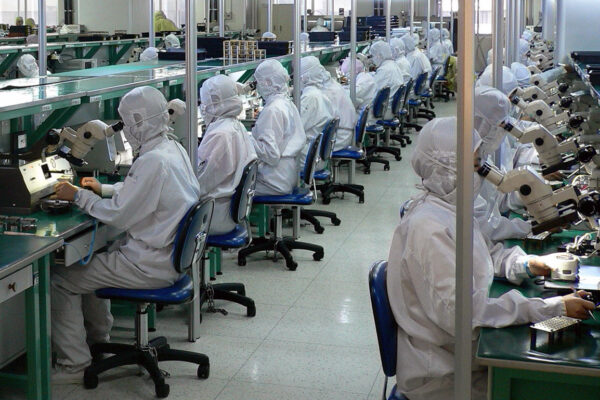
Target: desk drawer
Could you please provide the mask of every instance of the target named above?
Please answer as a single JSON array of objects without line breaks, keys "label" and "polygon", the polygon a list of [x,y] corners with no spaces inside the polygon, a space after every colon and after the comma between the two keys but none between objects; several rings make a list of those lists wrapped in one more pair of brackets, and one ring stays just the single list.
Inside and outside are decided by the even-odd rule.
[{"label": "desk drawer", "polygon": [[[92,240],[93,230],[89,230],[66,240],[68,243],[65,247],[65,265],[67,267],[79,262],[81,258],[87,256],[89,252],[89,248]],[[103,224],[98,226],[94,242],[94,247],[93,251],[95,252],[108,245],[109,242],[115,240],[122,232],[109,226]]]},{"label": "desk drawer", "polygon": [[0,303],[1,303],[13,297],[27,289],[33,286],[32,265],[30,265],[0,280]]}]

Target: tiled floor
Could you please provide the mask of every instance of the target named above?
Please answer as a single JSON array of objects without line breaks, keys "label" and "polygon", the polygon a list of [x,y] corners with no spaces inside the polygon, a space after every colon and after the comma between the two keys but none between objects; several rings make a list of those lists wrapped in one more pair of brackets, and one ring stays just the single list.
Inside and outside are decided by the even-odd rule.
[{"label": "tiled floor", "polygon": [[[161,367],[170,373],[171,399],[218,400],[374,400],[380,398],[383,381],[367,283],[368,269],[374,261],[386,258],[401,204],[414,193],[417,180],[410,166],[413,145],[403,150],[402,162],[391,161],[391,171],[385,173],[381,166],[373,166],[371,175],[357,174],[357,182],[366,186],[365,204],[359,204],[351,194],[343,200],[334,199],[329,206],[316,206],[335,211],[343,223],[338,227],[325,223],[325,233],[319,236],[307,227],[302,229],[302,240],[325,246],[326,257],[320,262],[312,261],[311,254],[300,251],[293,252],[299,264],[296,272],[288,271],[280,260],[277,264],[254,255],[245,267],[237,267],[233,254],[226,254],[220,282],[245,282],[248,294],[257,302],[257,317],[247,318],[241,306],[226,303],[218,304],[229,310],[229,315],[204,314],[201,338],[195,343],[187,343],[186,312],[182,309],[169,309],[160,313],[157,333],[167,335],[172,347],[203,352],[211,357],[211,376],[204,382],[195,378],[196,367],[181,363],[163,363]],[[153,385],[148,377],[133,376],[137,369],[128,368],[100,379],[98,389],[89,391],[77,386],[55,387],[54,400],[131,399],[154,399]],[[455,103],[436,103],[438,116],[455,115]],[[114,338],[129,340],[131,333],[122,330],[114,332]],[[118,326],[132,326],[129,321],[117,320]]]}]

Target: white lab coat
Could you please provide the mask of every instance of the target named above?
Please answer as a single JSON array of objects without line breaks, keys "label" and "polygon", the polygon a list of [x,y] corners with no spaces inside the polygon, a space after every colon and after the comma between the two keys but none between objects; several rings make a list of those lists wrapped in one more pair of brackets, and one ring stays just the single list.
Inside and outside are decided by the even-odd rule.
[{"label": "white lab coat", "polygon": [[385,60],[377,69],[373,77],[376,85],[377,91],[378,92],[385,87],[390,87],[390,98],[386,112],[384,116],[386,120],[395,118],[392,114],[391,110],[393,98],[396,92],[404,83],[402,72],[394,60]]},{"label": "white lab coat", "polygon": [[405,84],[412,78],[411,73],[411,66],[405,55],[402,55],[395,60],[395,61],[398,66],[399,67],[402,74],[403,80]]},{"label": "white lab coat", "polygon": [[176,142],[160,135],[143,143],[140,152],[123,183],[102,186],[102,194],[113,197],[104,199],[88,190],[79,190],[74,201],[77,206],[100,222],[127,232],[126,236],[107,251],[95,254],[90,263],[85,266],[78,265],[66,268],[58,266],[52,269],[52,340],[58,355],[58,363],[78,370],[90,364],[91,358],[86,338],[91,342],[107,341],[112,324],[109,301],[97,298],[93,291],[106,287],[145,289],[165,287],[174,283],[180,274],[175,270],[171,259],[175,235],[180,221],[189,209],[199,198],[200,190],[185,150]]},{"label": "white lab coat", "polygon": [[[455,312],[455,280],[456,206],[430,194],[408,210],[395,231],[388,260],[387,290],[394,316],[398,324],[398,341],[397,382],[399,391],[412,400],[447,400],[453,398],[453,391]],[[476,223],[473,232],[473,346],[475,350],[479,327],[500,327],[538,321],[566,313],[563,300],[559,297],[544,299],[528,299],[515,290],[509,292],[498,298],[488,298],[488,290],[494,276],[504,277],[517,284],[527,275],[524,265],[524,252],[519,248],[506,249],[499,243],[491,251]],[[473,400],[486,400],[486,369],[475,367],[473,374]]]},{"label": "white lab coat", "polygon": [[362,109],[366,106],[371,106],[377,93],[376,83],[372,75],[368,72],[364,72],[357,75],[356,82],[356,95],[355,108],[358,115]]},{"label": "white lab coat", "polygon": [[446,55],[447,53],[450,57],[453,53],[454,55],[454,50],[452,41],[449,39],[444,39],[443,38],[442,43],[445,49]]},{"label": "white lab coat", "polygon": [[304,131],[303,124],[297,109],[288,96],[284,94],[273,94],[267,98],[265,106],[258,116],[256,123],[252,131],[251,141],[258,156],[259,162],[256,189],[256,195],[283,195],[291,192],[298,182],[299,155],[306,143],[306,135]]},{"label": "white lab coat", "polygon": [[325,95],[330,101],[333,106],[334,115],[340,119],[339,125],[336,136],[334,151],[337,151],[345,148],[353,144],[353,135],[355,134],[356,114],[354,110],[353,104],[348,92],[344,90],[340,84],[332,79],[330,79],[323,84],[322,90]]},{"label": "white lab coat", "polygon": [[444,65],[449,55],[446,50],[443,44],[439,40],[435,40],[437,41],[433,42],[429,51],[429,55],[431,62],[432,66],[432,70],[435,70],[436,68],[440,68],[440,74],[443,74]]},{"label": "white lab coat", "polygon": [[257,158],[250,136],[245,127],[234,117],[223,117],[209,124],[198,150],[198,179],[200,186],[200,199],[209,197],[215,199],[215,205],[210,230],[210,234],[224,234],[232,231],[236,225],[231,216],[231,199],[241,179],[243,171],[246,165]]},{"label": "white lab coat", "polygon": [[[320,133],[321,133],[328,122],[334,118],[335,114],[332,104],[322,91],[315,86],[308,86],[302,89],[301,102],[301,109],[300,114],[306,136],[306,143],[301,153],[300,165],[303,169],[310,141]],[[317,169],[323,168],[324,164],[321,162]]]}]

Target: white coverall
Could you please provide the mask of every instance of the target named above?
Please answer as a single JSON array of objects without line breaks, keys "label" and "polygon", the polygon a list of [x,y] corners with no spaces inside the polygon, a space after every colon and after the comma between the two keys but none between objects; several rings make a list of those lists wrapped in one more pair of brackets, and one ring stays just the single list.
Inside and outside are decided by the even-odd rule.
[{"label": "white coverall", "polygon": [[34,78],[39,76],[39,68],[36,59],[30,54],[23,54],[19,59],[17,63],[17,67],[21,75],[25,78]]},{"label": "white coverall", "polygon": [[393,115],[391,110],[393,98],[398,89],[404,84],[403,75],[399,67],[393,59],[392,50],[389,44],[382,41],[378,41],[372,45],[369,51],[372,56],[372,59],[377,69],[373,77],[376,84],[377,92],[386,87],[390,87],[390,94],[388,106],[384,118],[387,119],[392,119],[396,116]]},{"label": "white coverall", "polygon": [[518,83],[519,87],[524,88],[531,86],[530,79],[531,81],[531,74],[527,67],[521,63],[517,62],[513,62],[510,67],[513,74]]},{"label": "white coverall", "polygon": [[177,49],[181,47],[179,38],[175,35],[174,34],[170,34],[165,37],[165,46],[167,49],[171,48],[175,48]]},{"label": "white coverall", "polygon": [[[389,253],[387,275],[387,290],[392,310],[398,326],[398,355],[396,375],[398,390],[412,400],[447,400],[453,398],[455,327],[456,163],[456,117],[436,119],[426,124],[419,135],[412,161],[413,170],[422,178],[422,192],[413,199],[395,231]],[[500,327],[538,321],[567,313],[561,297],[545,299],[525,297],[515,289],[497,298],[488,298],[488,291],[494,276],[503,277],[516,284],[529,275],[525,265],[528,258],[519,247],[507,249],[498,243],[491,252],[476,222],[473,231],[473,350],[481,327]],[[486,369],[476,368],[473,372],[473,400],[486,400]],[[478,134],[474,131],[474,145],[479,142]]]},{"label": "white coverall", "polygon": [[[335,112],[332,104],[322,90],[323,84],[323,76],[320,70],[321,65],[318,59],[313,56],[307,56],[302,59],[301,68],[301,76],[303,87],[301,98],[301,107],[300,114],[306,136],[306,142],[301,153],[300,164],[303,169],[310,142],[317,135],[322,132],[327,123],[335,117]],[[316,169],[320,169],[324,167],[324,163],[319,163]]]},{"label": "white coverall", "polygon": [[[509,99],[497,89],[485,86],[478,86],[475,90],[474,104],[475,108],[474,126],[483,141],[478,152],[483,162],[488,161],[494,163],[496,152],[504,140],[507,133],[503,128],[499,126],[501,122],[505,121],[509,114],[511,105]],[[500,192],[489,181],[483,181],[480,194],[475,201],[475,214],[480,226],[482,233],[494,243],[512,238],[525,238],[531,231],[531,223],[518,218],[510,219],[501,215],[499,205],[505,195]]]},{"label": "white coverall", "polygon": [[441,33],[442,41],[442,45],[443,43],[446,52],[449,56],[454,54],[454,50],[452,41],[450,39],[450,33],[448,29],[444,28],[442,28]]},{"label": "white coverall", "polygon": [[325,23],[323,19],[324,18],[318,18],[316,24],[310,31],[311,32],[329,32],[330,30],[325,27]]},{"label": "white coverall", "polygon": [[52,270],[51,291],[52,305],[52,343],[58,355],[58,364],[76,373],[91,363],[91,358],[88,343],[108,341],[113,319],[110,313],[110,302],[96,297],[93,291],[107,287],[146,289],[166,287],[173,284],[179,276],[172,263],[172,248],[176,232],[181,219],[192,205],[198,201],[200,190],[186,152],[177,142],[166,138],[169,117],[166,100],[158,90],[150,87],[141,87],[132,90],[122,98],[118,111],[125,125],[123,132],[135,152],[139,149],[139,156],[134,162],[124,182],[113,185],[101,185],[104,199],[88,190],[80,189],[75,196],[75,204],[85,212],[100,222],[127,232],[125,238],[114,244],[109,250],[95,254],[88,265],[74,265],[70,267],[54,266]]},{"label": "white coverall", "polygon": [[390,44],[392,51],[392,55],[402,74],[403,80],[405,84],[411,79],[411,75],[410,71],[411,67],[410,64],[405,55],[405,46],[404,41],[400,38],[394,38],[390,40]]},{"label": "white coverall", "polygon": [[432,70],[431,64],[429,60],[426,55],[421,52],[418,48],[416,48],[417,43],[414,39],[412,35],[406,35],[401,38],[404,42],[407,54],[406,57],[409,62],[411,67],[410,71],[411,77],[415,80],[423,73],[431,74]]},{"label": "white coverall", "polygon": [[301,117],[296,107],[289,97],[288,92],[289,75],[279,61],[273,60],[265,60],[259,65],[254,74],[257,84],[257,90],[259,94],[265,101],[265,106],[258,116],[256,123],[252,131],[251,141],[258,156],[259,162],[256,189],[256,195],[280,195],[291,193],[298,182],[299,156],[306,142],[306,138]]},{"label": "white coverall", "polygon": [[207,125],[206,131],[198,148],[198,173],[197,177],[200,185],[200,199],[213,198],[215,203],[210,229],[210,234],[223,234],[233,231],[236,225],[231,216],[231,200],[236,188],[241,180],[244,168],[253,160],[257,158],[249,133],[237,117],[243,111],[243,103],[239,96],[235,82],[228,75],[217,75],[206,80],[200,89],[201,107],[201,113]]},{"label": "white coverall", "polygon": [[322,90],[325,95],[330,101],[333,107],[335,117],[339,119],[339,124],[336,135],[336,140],[333,151],[337,151],[343,149],[353,144],[353,137],[355,133],[355,126],[357,118],[354,109],[352,101],[349,94],[337,81],[333,79],[330,73],[322,66],[319,67],[323,76],[323,85]]},{"label": "white coverall", "polygon": [[431,61],[432,67],[432,71],[440,67],[440,74],[443,74],[443,70],[445,62],[449,55],[446,51],[446,49],[440,39],[440,31],[437,29],[430,29],[430,41],[429,58]]},{"label": "white coverall", "polygon": [[158,59],[158,50],[154,47],[147,47],[140,55],[140,62],[157,61]]}]

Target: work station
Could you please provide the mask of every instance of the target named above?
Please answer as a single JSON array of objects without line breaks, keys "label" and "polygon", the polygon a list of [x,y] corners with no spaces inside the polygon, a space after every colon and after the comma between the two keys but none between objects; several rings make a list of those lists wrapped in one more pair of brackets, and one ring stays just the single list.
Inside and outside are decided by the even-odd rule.
[{"label": "work station", "polygon": [[153,399],[341,399],[436,400],[569,399],[575,395],[600,400],[600,135],[600,45],[596,35],[600,6],[589,0],[0,0],[0,400]]}]

